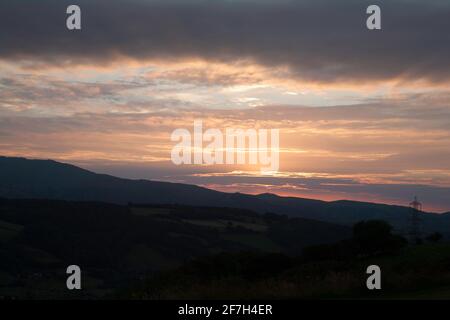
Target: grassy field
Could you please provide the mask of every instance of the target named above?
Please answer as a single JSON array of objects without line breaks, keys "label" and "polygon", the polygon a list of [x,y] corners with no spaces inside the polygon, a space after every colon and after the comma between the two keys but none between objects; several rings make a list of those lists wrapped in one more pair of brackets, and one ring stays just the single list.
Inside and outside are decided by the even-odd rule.
[{"label": "grassy field", "polygon": [[[406,240],[392,233],[389,225],[382,221],[359,224],[352,228],[317,221],[270,214],[257,214],[247,210],[228,208],[166,206],[120,206],[100,203],[24,200],[3,200],[3,207],[0,200],[0,296],[44,298],[63,296],[67,266],[74,263],[83,266],[83,273],[90,281],[86,283],[83,298],[99,298],[103,296],[145,299],[224,299],[244,299],[255,298],[296,299],[387,298],[391,299],[450,298],[450,244],[430,243],[409,247]],[[382,291],[369,293],[366,286],[366,267],[373,264],[380,265],[382,272]]]},{"label": "grassy field", "polygon": [[133,207],[132,209],[131,207],[131,212],[136,215],[141,216],[161,215],[171,214],[170,213],[170,209],[166,208],[160,208],[142,207]]},{"label": "grassy field", "polygon": [[23,226],[16,224],[10,223],[0,220],[0,241],[7,241],[12,239],[18,235],[19,235],[22,230],[23,230]]},{"label": "grassy field", "polygon": [[227,240],[237,242],[245,245],[251,248],[258,250],[270,252],[282,252],[283,249],[275,243],[264,234],[232,234],[230,235],[223,235],[222,237]]},{"label": "grassy field", "polygon": [[[134,298],[153,299],[308,299],[450,299],[450,244],[428,244],[417,246],[409,246],[401,250],[398,254],[366,258],[362,257],[349,261],[336,261],[328,260],[318,261],[294,262],[285,268],[276,269],[277,260],[259,257],[254,261],[246,259],[245,256],[231,256],[227,258],[213,258],[179,271],[174,271],[147,284],[134,292]],[[366,288],[366,267],[372,264],[380,265],[382,273],[382,289],[371,291]],[[220,270],[221,266],[238,266],[232,272]],[[267,272],[261,272],[259,266],[265,265],[273,268],[267,267]],[[217,270],[217,275],[211,274],[212,269]]]}]

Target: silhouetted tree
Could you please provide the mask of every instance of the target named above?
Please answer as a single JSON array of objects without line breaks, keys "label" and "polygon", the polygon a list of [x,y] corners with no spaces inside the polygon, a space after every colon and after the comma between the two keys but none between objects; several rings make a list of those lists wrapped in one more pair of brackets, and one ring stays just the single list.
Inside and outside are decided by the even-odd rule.
[{"label": "silhouetted tree", "polygon": [[407,240],[400,236],[392,234],[392,227],[387,222],[380,220],[372,220],[368,221],[363,221],[354,225],[353,230],[353,240],[357,248],[359,254],[368,255],[396,252],[407,244]]},{"label": "silhouetted tree", "polygon": [[431,234],[425,239],[430,242],[436,243],[442,240],[443,237],[441,233],[437,232],[435,232]]}]

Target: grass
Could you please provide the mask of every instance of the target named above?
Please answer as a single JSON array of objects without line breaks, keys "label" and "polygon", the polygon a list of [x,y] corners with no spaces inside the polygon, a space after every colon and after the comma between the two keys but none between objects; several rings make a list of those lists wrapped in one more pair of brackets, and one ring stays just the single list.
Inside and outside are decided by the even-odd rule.
[{"label": "grass", "polygon": [[20,225],[10,223],[0,220],[0,241],[7,241],[12,239],[19,235],[21,231],[22,231],[24,227]]},{"label": "grass", "polygon": [[146,270],[150,264],[154,269],[163,269],[173,267],[176,263],[170,260],[165,257],[160,253],[155,250],[150,248],[145,245],[135,245],[127,257],[125,263],[130,270],[139,271]]},{"label": "grass", "polygon": [[282,248],[276,244],[269,238],[262,234],[226,234],[221,237],[228,240],[240,243],[249,247],[255,249],[267,252],[282,252]]},{"label": "grass", "polygon": [[[205,279],[201,276],[186,279],[182,277],[174,281],[166,281],[160,290],[135,292],[137,297],[148,299],[156,298],[161,299],[394,299],[450,299],[450,244],[427,244],[425,245],[407,247],[396,255],[354,259],[347,261],[312,261],[303,263],[280,272],[252,280],[247,279],[244,275],[238,274],[224,277],[220,275],[211,279]],[[365,283],[368,276],[365,271],[367,267],[372,264],[380,265],[382,280],[382,289],[373,291],[367,289]],[[263,237],[244,235],[224,235],[228,239],[242,242],[255,247],[261,247],[269,245]]]},{"label": "grass", "polygon": [[216,219],[206,220],[188,219],[184,219],[183,222],[205,227],[209,227],[218,229],[223,230],[229,227],[239,227],[247,229],[252,231],[259,232],[264,232],[268,229],[267,225],[259,223],[246,222],[235,220],[228,220]]},{"label": "grass", "polygon": [[61,262],[62,261],[52,254],[42,250],[36,248],[25,246],[21,248],[23,253],[26,257],[35,263],[39,264],[40,265],[47,265],[45,266],[57,264]]},{"label": "grass", "polygon": [[165,215],[170,214],[170,209],[166,208],[156,208],[138,207],[133,207],[132,209],[131,207],[131,212],[136,215],[143,216],[161,215]]}]

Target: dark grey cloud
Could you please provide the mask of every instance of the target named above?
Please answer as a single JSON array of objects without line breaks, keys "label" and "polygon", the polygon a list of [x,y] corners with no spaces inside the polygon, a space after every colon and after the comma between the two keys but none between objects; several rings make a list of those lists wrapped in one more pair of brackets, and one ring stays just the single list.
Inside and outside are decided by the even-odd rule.
[{"label": "dark grey cloud", "polygon": [[[382,9],[383,31],[370,31],[365,28],[365,8],[374,1],[362,0],[336,1],[332,0],[276,1],[208,1],[80,0],[76,1],[56,0],[29,1],[2,0],[0,4],[0,58],[18,61],[37,61],[52,64],[91,63],[106,63],[121,56],[137,59],[163,58],[172,59],[196,57],[212,60],[230,62],[242,59],[250,59],[267,66],[286,66],[290,68],[292,76],[314,81],[330,82],[347,80],[358,81],[380,80],[398,77],[410,80],[425,79],[436,82],[450,80],[448,61],[450,54],[450,1],[405,1],[401,0],[375,1]],[[65,26],[65,7],[76,2],[82,7],[83,27],[82,32],[69,32]]]}]

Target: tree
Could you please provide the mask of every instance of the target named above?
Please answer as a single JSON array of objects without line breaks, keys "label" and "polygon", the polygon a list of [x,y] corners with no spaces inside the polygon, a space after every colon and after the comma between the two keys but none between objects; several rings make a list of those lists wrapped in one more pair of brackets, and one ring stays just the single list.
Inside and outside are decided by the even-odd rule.
[{"label": "tree", "polygon": [[433,243],[436,243],[442,240],[443,236],[442,234],[438,232],[435,232],[433,233],[428,236],[427,236],[426,240]]},{"label": "tree", "polygon": [[353,230],[353,238],[359,254],[368,255],[387,253],[392,253],[397,251],[407,244],[407,240],[400,236],[392,234],[392,227],[387,222],[380,220],[371,220],[369,221],[363,221],[354,225]]}]

